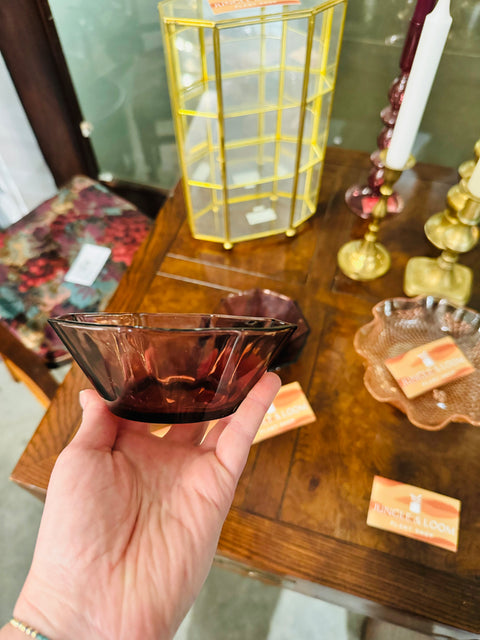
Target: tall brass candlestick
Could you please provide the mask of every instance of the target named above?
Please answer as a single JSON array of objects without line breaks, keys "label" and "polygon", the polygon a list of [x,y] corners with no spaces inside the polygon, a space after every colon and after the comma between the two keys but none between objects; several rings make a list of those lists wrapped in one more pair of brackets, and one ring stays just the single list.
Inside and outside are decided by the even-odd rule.
[{"label": "tall brass candlestick", "polygon": [[383,275],[389,270],[391,262],[390,255],[386,248],[376,240],[380,225],[387,212],[388,201],[393,192],[393,186],[404,170],[412,168],[416,161],[411,155],[403,169],[392,169],[386,165],[386,158],[387,150],[382,150],[381,154],[384,167],[384,182],[380,188],[380,197],[372,211],[372,220],[363,239],[350,241],[342,246],[337,255],[338,264],[343,273],[354,280],[366,281],[375,279]]},{"label": "tall brass candlestick", "polygon": [[447,196],[446,208],[430,217],[425,224],[425,234],[431,243],[440,249],[445,249],[442,238],[445,230],[458,221],[457,215],[464,207],[469,196],[467,185],[475,167],[476,163],[480,158],[480,139],[475,143],[474,152],[474,159],[468,160],[464,162],[459,166],[458,170],[460,181],[449,189]]},{"label": "tall brass candlestick", "polygon": [[408,261],[404,277],[404,291],[408,296],[429,295],[444,298],[454,304],[461,306],[465,305],[470,297],[473,278],[472,269],[457,263],[459,255],[473,249],[478,242],[480,233],[477,226],[480,222],[480,199],[468,193],[465,205],[449,223],[445,219],[442,229],[442,236],[438,235],[438,227],[435,227],[434,241],[430,238],[428,223],[424,227],[428,239],[443,250],[438,258],[418,257],[413,258]]}]

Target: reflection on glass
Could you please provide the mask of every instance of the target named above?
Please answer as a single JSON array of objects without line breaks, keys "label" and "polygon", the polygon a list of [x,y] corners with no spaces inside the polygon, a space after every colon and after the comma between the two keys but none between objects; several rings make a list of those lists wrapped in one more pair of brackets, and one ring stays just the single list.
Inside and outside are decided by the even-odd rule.
[{"label": "reflection on glass", "polygon": [[93,0],[50,0],[50,6],[84,118],[93,125],[91,140],[101,173],[110,173],[114,178],[169,189],[177,182],[179,173],[164,63],[163,46],[156,4],[145,0],[104,0],[100,3]]},{"label": "reflection on glass", "polygon": [[[371,152],[375,149],[379,123],[378,115],[388,103],[387,93],[392,81],[398,73],[398,65],[410,19],[417,0],[356,0],[348,5],[343,42],[332,114],[329,144]],[[478,137],[478,105],[480,98],[480,0],[451,0],[452,25],[413,152],[418,162],[425,162],[454,167],[471,157],[471,149]]]},{"label": "reflection on glass", "polygon": [[[48,0],[84,116],[95,125],[91,139],[102,173],[111,173],[114,177],[166,188],[173,186],[179,176],[175,143],[166,78],[164,52],[156,2],[140,0]],[[348,6],[330,130],[330,143],[369,152],[374,149],[379,125],[378,114],[386,104],[388,88],[396,74],[404,38],[414,6],[414,0],[353,0]],[[455,167],[470,156],[472,146],[478,138],[478,105],[480,98],[480,0],[451,0],[452,28],[422,124],[416,156],[418,160]],[[184,33],[184,57],[195,43],[191,33]],[[195,67],[185,70],[184,85],[190,85],[196,72]]]}]

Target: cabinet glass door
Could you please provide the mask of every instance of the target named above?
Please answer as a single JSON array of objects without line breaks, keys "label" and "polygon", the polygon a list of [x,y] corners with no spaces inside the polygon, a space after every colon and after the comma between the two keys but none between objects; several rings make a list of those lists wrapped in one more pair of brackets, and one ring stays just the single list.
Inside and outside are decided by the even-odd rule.
[{"label": "cabinet glass door", "polygon": [[82,133],[90,138],[100,170],[100,178],[107,180],[121,180],[166,189],[173,187],[180,175],[179,171],[166,77],[162,39],[156,2],[148,0],[87,0],[50,0],[49,4],[83,115]]}]

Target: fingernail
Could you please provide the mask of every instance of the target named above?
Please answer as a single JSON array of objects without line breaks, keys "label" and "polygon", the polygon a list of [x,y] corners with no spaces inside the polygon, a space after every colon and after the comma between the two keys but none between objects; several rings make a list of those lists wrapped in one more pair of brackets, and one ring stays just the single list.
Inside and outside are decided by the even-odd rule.
[{"label": "fingernail", "polygon": [[82,409],[83,410],[85,409],[87,402],[87,396],[85,392],[87,390],[81,390],[79,393],[79,402]]}]

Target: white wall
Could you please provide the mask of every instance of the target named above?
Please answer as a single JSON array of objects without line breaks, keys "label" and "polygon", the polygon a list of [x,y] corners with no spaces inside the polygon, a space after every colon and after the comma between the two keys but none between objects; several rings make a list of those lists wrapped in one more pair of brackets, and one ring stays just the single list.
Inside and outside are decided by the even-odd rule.
[{"label": "white wall", "polygon": [[57,190],[52,175],[45,162],[22,106],[2,56],[0,54],[0,227],[4,227],[16,220],[46,199],[54,195]]}]

